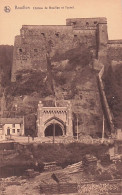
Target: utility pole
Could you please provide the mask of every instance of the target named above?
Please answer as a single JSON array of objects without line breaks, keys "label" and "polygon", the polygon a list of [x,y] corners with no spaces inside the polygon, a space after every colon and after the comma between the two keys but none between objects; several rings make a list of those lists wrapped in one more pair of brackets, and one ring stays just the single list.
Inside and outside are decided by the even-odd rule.
[{"label": "utility pole", "polygon": [[104,140],[104,132],[105,130],[104,125],[105,127],[104,122],[104,113],[103,116],[103,121],[102,134],[102,144]]},{"label": "utility pole", "polygon": [[79,134],[78,125],[78,115],[77,118],[77,142],[78,140],[78,132]]},{"label": "utility pole", "polygon": [[22,135],[25,135],[25,130],[24,119],[24,115],[23,118],[23,130]]},{"label": "utility pole", "polygon": [[82,116],[82,123],[83,121],[82,128],[83,133],[84,131],[84,113]]}]

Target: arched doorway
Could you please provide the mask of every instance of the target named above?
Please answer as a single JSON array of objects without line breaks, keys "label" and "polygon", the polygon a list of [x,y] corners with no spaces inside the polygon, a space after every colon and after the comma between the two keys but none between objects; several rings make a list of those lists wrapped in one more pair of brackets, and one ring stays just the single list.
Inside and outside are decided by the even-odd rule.
[{"label": "arched doorway", "polygon": [[62,129],[59,124],[50,124],[50,125],[46,127],[45,132],[45,136],[53,136],[54,131],[55,132],[55,136],[62,136],[63,134],[63,133]]}]

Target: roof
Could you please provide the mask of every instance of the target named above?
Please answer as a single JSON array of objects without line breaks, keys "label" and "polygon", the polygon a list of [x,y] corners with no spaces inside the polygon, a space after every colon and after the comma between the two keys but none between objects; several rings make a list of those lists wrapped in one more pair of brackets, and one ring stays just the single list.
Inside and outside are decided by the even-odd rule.
[{"label": "roof", "polygon": [[0,124],[22,124],[23,122],[23,118],[0,118]]}]

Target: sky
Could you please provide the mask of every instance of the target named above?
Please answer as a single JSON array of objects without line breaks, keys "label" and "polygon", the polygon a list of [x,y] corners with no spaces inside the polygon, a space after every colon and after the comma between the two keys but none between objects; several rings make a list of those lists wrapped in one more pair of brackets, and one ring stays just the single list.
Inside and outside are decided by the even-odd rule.
[{"label": "sky", "polygon": [[[23,24],[24,25],[65,25],[66,23],[66,19],[69,18],[82,18],[101,17],[105,17],[107,18],[108,28],[108,32],[109,40],[118,39],[122,39],[122,0],[25,0],[0,0],[0,36],[0,45],[3,44],[13,45],[15,36],[20,34],[20,30]],[[5,6],[9,6],[11,10],[10,11],[9,13],[4,11]],[[61,9],[53,9],[50,7],[58,7]],[[35,9],[32,7],[38,7],[42,9]],[[20,7],[22,7],[25,9],[20,9]],[[26,10],[25,7],[29,7]]]}]

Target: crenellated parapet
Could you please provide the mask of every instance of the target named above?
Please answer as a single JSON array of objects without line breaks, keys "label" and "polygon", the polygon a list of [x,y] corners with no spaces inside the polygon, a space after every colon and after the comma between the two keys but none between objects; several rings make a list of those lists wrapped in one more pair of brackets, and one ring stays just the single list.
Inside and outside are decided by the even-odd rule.
[{"label": "crenellated parapet", "polygon": [[98,18],[100,17],[96,18],[72,18],[66,19],[66,25],[69,26],[73,26],[73,28],[79,27],[84,28],[95,27],[93,28],[97,27],[98,24],[107,24],[107,19],[103,17]]}]

